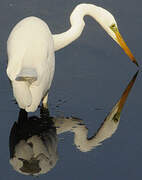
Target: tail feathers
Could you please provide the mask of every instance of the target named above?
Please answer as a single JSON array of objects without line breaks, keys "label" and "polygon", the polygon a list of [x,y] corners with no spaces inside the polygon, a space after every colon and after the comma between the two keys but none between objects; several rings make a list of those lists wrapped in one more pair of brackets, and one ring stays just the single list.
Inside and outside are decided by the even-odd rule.
[{"label": "tail feathers", "polygon": [[15,80],[18,81],[26,81],[30,83],[30,84],[37,80],[37,73],[35,69],[31,68],[23,68],[17,76]]}]

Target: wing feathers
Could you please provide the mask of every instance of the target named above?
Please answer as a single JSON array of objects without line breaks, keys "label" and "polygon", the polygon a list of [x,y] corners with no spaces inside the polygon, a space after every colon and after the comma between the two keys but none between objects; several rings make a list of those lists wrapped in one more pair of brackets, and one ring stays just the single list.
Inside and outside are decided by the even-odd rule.
[{"label": "wing feathers", "polygon": [[30,84],[37,80],[37,73],[35,69],[31,68],[23,68],[17,76],[15,80],[18,81],[26,81],[30,83]]}]

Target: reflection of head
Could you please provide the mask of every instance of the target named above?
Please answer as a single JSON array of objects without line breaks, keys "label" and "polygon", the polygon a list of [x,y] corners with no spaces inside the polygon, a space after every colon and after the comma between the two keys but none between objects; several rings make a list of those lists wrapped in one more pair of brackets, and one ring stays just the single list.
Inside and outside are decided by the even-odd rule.
[{"label": "reflection of head", "polygon": [[50,169],[54,167],[56,163],[58,158],[57,153],[57,140],[56,129],[53,122],[51,117],[49,117],[49,113],[45,110],[41,109],[41,117],[39,118],[35,116],[28,118],[27,116],[27,112],[23,110],[20,110],[19,115],[18,122],[15,122],[11,130],[10,137],[10,162],[14,169],[19,172],[26,175],[37,175],[47,173]]}]

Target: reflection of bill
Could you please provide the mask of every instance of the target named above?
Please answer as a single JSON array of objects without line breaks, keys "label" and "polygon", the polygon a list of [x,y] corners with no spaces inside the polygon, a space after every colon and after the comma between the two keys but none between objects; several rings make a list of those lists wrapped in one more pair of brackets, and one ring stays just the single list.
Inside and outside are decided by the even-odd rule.
[{"label": "reflection of bill", "polygon": [[120,116],[123,106],[132,87],[135,81],[137,74],[137,72],[130,82],[119,100],[112,109],[100,127],[95,135],[90,138],[87,138],[88,130],[84,124],[82,120],[76,118],[70,117],[72,118],[56,118],[50,117],[47,109],[41,108],[41,112],[40,117],[33,116],[28,118],[27,112],[23,110],[20,110],[19,115],[18,122],[15,122],[11,130],[10,137],[10,162],[14,169],[19,172],[26,175],[37,175],[46,173],[50,170],[55,166],[58,159],[57,150],[57,135],[69,131],[74,132],[74,143],[80,151],[85,152],[89,151],[100,144],[104,140],[112,136],[112,135],[116,130],[119,124]]}]

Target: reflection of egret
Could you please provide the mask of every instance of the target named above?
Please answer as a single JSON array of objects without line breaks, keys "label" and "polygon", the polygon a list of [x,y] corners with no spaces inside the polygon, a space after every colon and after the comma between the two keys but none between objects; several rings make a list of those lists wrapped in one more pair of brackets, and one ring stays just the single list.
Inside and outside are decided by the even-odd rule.
[{"label": "reflection of egret", "polygon": [[54,72],[54,52],[66,46],[79,37],[83,30],[85,24],[83,18],[85,15],[89,15],[93,17],[104,29],[123,49],[125,52],[136,65],[138,65],[134,57],[122,38],[118,30],[116,21],[115,20],[111,13],[104,9],[91,4],[80,4],[75,8],[70,17],[71,27],[69,30],[63,33],[59,34],[52,35],[46,23],[40,19],[35,17],[29,17],[24,19],[17,24],[13,29],[9,37],[7,45],[8,57],[8,63],[7,72],[8,76],[12,82],[13,90],[14,95],[19,106],[27,111],[35,111],[37,108],[41,100],[43,99],[43,105],[47,106],[46,105],[48,97],[48,92],[53,78]]},{"label": "reflection of egret", "polygon": [[33,175],[37,175],[46,173],[50,170],[55,166],[58,159],[57,150],[57,134],[68,132],[66,131],[74,132],[74,143],[79,150],[83,152],[86,152],[91,150],[95,147],[99,145],[103,141],[108,138],[112,136],[112,135],[116,130],[119,124],[120,116],[123,106],[132,87],[135,81],[137,74],[136,74],[131,81],[124,92],[120,99],[113,108],[104,121],[100,127],[95,135],[90,138],[87,138],[88,130],[82,120],[73,117],[69,118],[59,117],[61,118],[54,118],[49,116],[48,109],[41,108],[41,114],[40,118],[35,116],[28,118],[26,110],[20,110],[19,115],[18,122],[15,122],[12,128],[10,135],[10,162],[14,169],[19,172],[28,175],[32,174]]}]

